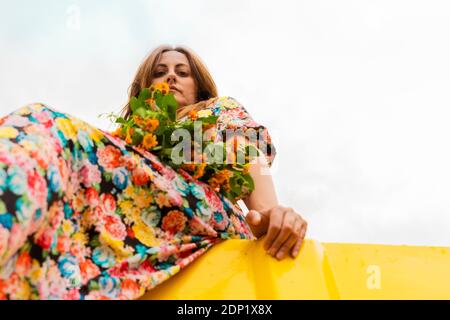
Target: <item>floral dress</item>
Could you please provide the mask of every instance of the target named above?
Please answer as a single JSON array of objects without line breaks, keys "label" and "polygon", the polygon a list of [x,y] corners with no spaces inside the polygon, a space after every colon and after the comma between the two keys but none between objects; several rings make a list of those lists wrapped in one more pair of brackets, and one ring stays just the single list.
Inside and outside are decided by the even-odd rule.
[{"label": "floral dress", "polygon": [[[42,104],[30,104],[0,119],[0,299],[135,299],[174,275],[219,241],[232,238],[255,239],[242,212],[237,204],[215,192],[207,185],[184,173],[180,174],[162,163],[151,153],[137,149],[121,140],[70,115],[56,111]],[[269,147],[265,153],[270,165],[276,153],[266,129],[255,122],[241,104],[231,97],[220,97],[207,107],[219,117],[217,128],[218,132],[230,127],[251,128],[264,128],[262,139]]]}]

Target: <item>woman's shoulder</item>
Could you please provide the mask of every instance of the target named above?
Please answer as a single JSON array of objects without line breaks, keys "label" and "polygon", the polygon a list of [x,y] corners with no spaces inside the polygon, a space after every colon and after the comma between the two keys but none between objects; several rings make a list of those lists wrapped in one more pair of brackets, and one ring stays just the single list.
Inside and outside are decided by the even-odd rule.
[{"label": "woman's shoulder", "polygon": [[208,107],[212,108],[216,108],[221,110],[225,110],[239,108],[244,108],[241,103],[238,102],[234,97],[228,96],[222,96],[218,97],[212,98],[208,101]]},{"label": "woman's shoulder", "polygon": [[219,128],[229,127],[233,128],[240,127],[260,127],[261,125],[254,120],[247,110],[238,100],[233,97],[229,96],[223,96],[216,98],[216,100],[208,106],[212,111],[213,114],[219,117],[218,120]]}]

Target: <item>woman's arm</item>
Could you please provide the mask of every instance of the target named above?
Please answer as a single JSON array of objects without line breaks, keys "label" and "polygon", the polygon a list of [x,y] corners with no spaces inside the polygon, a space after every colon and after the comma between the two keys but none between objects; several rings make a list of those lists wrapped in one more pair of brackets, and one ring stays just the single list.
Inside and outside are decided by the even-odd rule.
[{"label": "woman's arm", "polygon": [[289,252],[292,257],[296,257],[301,247],[302,242],[306,234],[307,224],[298,213],[291,208],[287,208],[279,205],[269,166],[265,157],[261,155],[255,163],[251,163],[249,171],[255,183],[255,188],[251,194],[243,200],[249,210],[246,219],[250,226],[254,235],[258,238],[267,233],[264,248],[273,256],[280,260],[284,258]]},{"label": "woman's arm", "polygon": [[[268,132],[261,132],[260,130],[265,128],[254,121],[247,111],[241,104],[231,97],[225,97],[217,99],[214,112],[219,115],[217,123],[220,123],[220,130],[231,129],[236,130],[237,128],[242,129],[245,133],[233,137],[238,140],[233,142],[233,149],[237,144],[246,146],[249,142],[249,138],[255,138],[249,131],[250,135],[246,135],[247,129],[257,130],[259,134],[264,133],[257,142],[252,139],[252,144],[258,144],[261,140],[263,141],[262,148],[266,150],[266,153],[261,151],[261,155],[256,163],[251,163],[250,169],[250,173],[255,183],[255,188],[252,192],[246,199],[242,199],[249,209],[246,219],[256,237],[260,237],[265,234],[267,234],[264,245],[266,250],[275,257],[282,259],[289,253],[294,257],[298,254],[304,237],[306,232],[307,225],[300,215],[291,208],[287,208],[280,205],[278,201],[269,168],[271,164],[267,161],[273,161],[275,151],[269,137]],[[265,144],[270,144],[270,152],[265,148]],[[230,142],[228,137],[226,143]]]},{"label": "woman's arm", "polygon": [[[254,180],[255,189],[247,198],[243,199],[244,202],[249,209],[250,210],[262,211],[273,207],[279,205],[276,193],[275,188],[267,161],[264,156],[261,156],[256,159],[256,163],[251,163],[249,172]],[[258,238],[260,236],[255,234]]]}]

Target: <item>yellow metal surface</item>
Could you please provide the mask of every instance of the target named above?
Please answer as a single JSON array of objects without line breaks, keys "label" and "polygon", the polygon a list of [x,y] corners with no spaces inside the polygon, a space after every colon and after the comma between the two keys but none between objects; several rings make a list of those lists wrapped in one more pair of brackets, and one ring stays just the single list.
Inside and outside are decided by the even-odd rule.
[{"label": "yellow metal surface", "polygon": [[145,294],[142,299],[363,299],[450,299],[450,248],[441,247],[396,246],[384,245],[323,243],[306,239],[297,259],[287,258],[279,261],[268,255],[263,248],[263,238],[256,241],[244,240],[226,240],[214,246],[179,273]]}]

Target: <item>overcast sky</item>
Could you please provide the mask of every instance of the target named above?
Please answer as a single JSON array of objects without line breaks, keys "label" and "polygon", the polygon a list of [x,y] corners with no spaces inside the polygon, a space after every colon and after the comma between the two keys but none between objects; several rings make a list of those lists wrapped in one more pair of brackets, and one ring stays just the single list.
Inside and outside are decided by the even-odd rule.
[{"label": "overcast sky", "polygon": [[268,127],[276,144],[278,154],[272,171],[281,203],[294,208],[309,221],[308,238],[326,242],[343,242],[450,246],[450,151],[448,146],[450,111],[450,3],[446,1],[369,1],[365,0],[345,1],[323,0],[299,1],[186,0],[174,1],[66,1],[62,0],[18,1],[0,0],[0,112],[5,114],[31,102],[42,102],[107,130],[108,120],[97,118],[101,112],[117,112],[126,101],[128,87],[139,64],[147,53],[160,44],[187,45],[199,54],[209,68],[219,88],[219,94],[232,96],[243,104],[257,121]]}]

